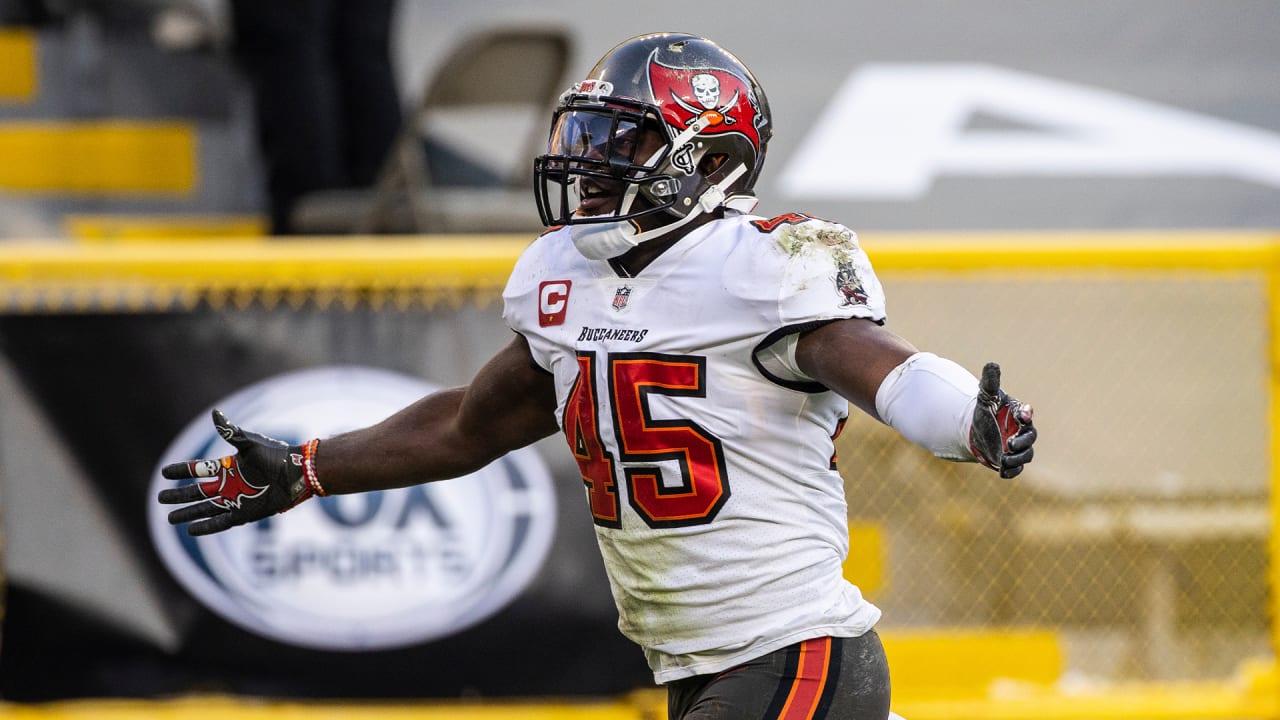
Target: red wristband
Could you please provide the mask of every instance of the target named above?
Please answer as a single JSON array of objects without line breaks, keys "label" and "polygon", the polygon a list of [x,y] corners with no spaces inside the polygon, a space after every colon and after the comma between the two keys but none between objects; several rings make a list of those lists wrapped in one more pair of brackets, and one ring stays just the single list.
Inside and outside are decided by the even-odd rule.
[{"label": "red wristband", "polygon": [[318,496],[327,496],[328,494],[319,483],[315,467],[316,452],[318,447],[319,439],[312,439],[303,445],[303,471],[305,480],[309,488]]}]

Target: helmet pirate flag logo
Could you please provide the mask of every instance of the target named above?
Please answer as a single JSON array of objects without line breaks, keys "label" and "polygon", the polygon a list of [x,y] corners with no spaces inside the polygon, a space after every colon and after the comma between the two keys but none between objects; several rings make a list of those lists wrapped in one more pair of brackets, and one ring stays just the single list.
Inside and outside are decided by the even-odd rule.
[{"label": "helmet pirate flag logo", "polygon": [[656,51],[650,56],[649,69],[650,90],[660,106],[664,120],[671,125],[682,130],[701,118],[706,127],[702,132],[709,135],[731,132],[739,132],[747,136],[756,147],[761,146],[757,126],[757,103],[747,83],[728,71],[711,68],[678,68],[665,65],[659,62]]}]

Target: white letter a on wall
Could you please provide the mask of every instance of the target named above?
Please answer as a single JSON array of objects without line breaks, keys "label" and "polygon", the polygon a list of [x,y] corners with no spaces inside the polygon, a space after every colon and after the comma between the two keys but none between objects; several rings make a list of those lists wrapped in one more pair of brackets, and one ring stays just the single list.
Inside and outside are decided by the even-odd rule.
[{"label": "white letter a on wall", "polygon": [[[1280,134],[1121,95],[985,65],[951,64],[872,64],[861,67],[844,83],[784,169],[779,184],[784,196],[829,199],[907,200],[924,196],[938,176],[1226,176],[1280,188]],[[1033,129],[978,130],[966,127],[979,114]]]}]

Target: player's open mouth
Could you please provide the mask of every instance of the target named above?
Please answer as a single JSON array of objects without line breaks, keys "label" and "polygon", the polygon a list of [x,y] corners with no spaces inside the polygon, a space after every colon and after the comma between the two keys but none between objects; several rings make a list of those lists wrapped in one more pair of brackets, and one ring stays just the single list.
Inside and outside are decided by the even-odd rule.
[{"label": "player's open mouth", "polygon": [[601,214],[612,210],[617,201],[620,188],[614,183],[604,183],[586,179],[579,179],[578,186],[580,201],[578,207],[579,214],[590,215]]}]

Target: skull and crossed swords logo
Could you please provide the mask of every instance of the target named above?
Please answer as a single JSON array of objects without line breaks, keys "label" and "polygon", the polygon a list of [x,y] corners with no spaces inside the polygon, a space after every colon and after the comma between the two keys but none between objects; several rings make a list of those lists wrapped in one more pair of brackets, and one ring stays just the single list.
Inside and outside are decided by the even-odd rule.
[{"label": "skull and crossed swords logo", "polygon": [[736,90],[728,102],[720,105],[721,91],[721,83],[719,78],[710,73],[697,73],[689,79],[695,100],[701,108],[695,106],[683,98],[673,89],[671,93],[674,101],[693,116],[686,124],[690,125],[700,119],[706,119],[708,125],[724,124],[729,125],[736,123],[736,119],[726,113],[737,104],[740,93]]}]

